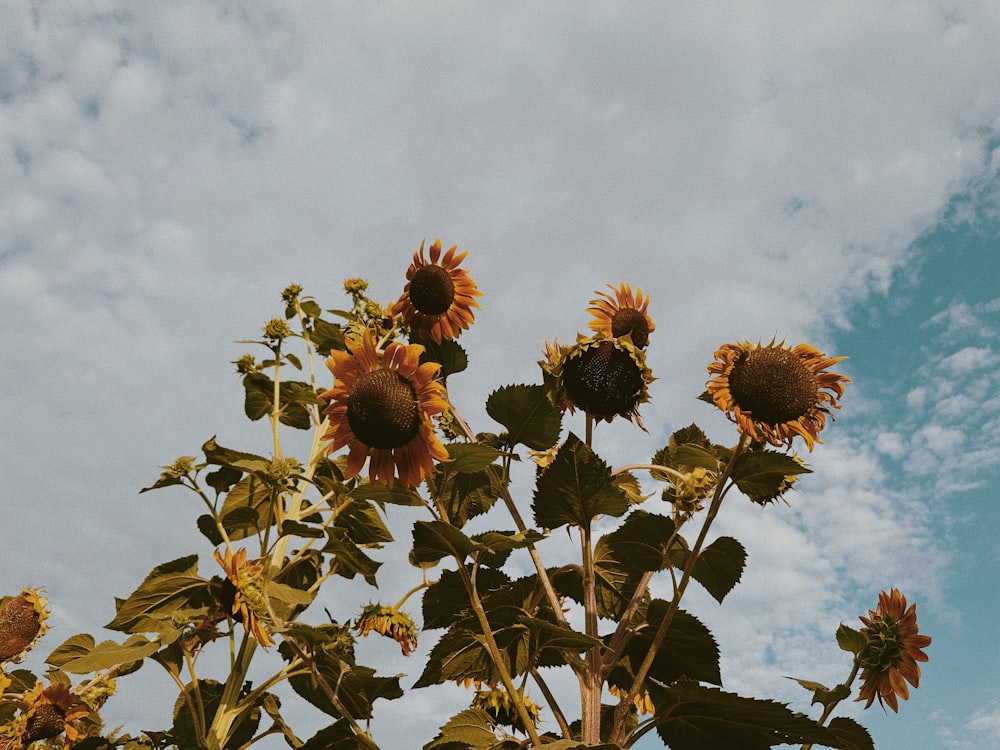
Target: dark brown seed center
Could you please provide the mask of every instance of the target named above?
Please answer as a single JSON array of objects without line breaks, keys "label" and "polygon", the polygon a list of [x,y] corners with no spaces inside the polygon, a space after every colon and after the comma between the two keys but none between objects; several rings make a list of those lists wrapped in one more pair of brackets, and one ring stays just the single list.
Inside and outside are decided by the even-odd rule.
[{"label": "dark brown seed center", "polygon": [[65,713],[61,708],[53,704],[43,704],[38,706],[26,725],[21,740],[24,746],[41,739],[47,739],[55,736],[63,731],[65,726]]},{"label": "dark brown seed center", "polygon": [[352,389],[348,401],[347,418],[354,435],[362,442],[372,448],[383,449],[397,448],[407,443],[417,435],[420,423],[419,401],[413,386],[395,370],[380,369],[362,375]]},{"label": "dark brown seed center", "polygon": [[613,341],[603,341],[598,346],[588,349],[564,363],[563,378],[567,394],[576,406],[596,417],[611,417],[615,415],[627,415],[635,408],[643,385],[642,373],[639,367],[628,353],[616,347]]},{"label": "dark brown seed center", "polygon": [[819,394],[815,374],[805,366],[795,354],[782,348],[768,347],[747,352],[733,367],[729,375],[730,391],[736,404],[756,421],[773,426],[799,419],[816,406]]},{"label": "dark brown seed center", "polygon": [[632,343],[637,347],[644,348],[648,343],[649,327],[646,315],[633,308],[623,308],[616,311],[613,316],[611,322],[612,335],[617,338],[631,332]]},{"label": "dark brown seed center", "polygon": [[439,315],[448,311],[455,299],[455,288],[454,283],[448,270],[438,265],[425,265],[415,271],[409,285],[409,298],[415,308],[420,312],[427,315]]}]

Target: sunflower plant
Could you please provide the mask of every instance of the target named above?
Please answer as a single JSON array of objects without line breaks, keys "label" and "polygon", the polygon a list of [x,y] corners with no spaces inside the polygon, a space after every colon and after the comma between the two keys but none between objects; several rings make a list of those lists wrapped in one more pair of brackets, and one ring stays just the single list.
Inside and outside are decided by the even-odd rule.
[{"label": "sunflower plant", "polygon": [[[49,655],[48,685],[14,664],[46,633],[48,612],[40,589],[3,599],[0,611],[0,750],[38,747],[244,749],[273,735],[292,748],[378,748],[371,725],[382,702],[447,682],[471,687],[469,698],[424,746],[425,750],[628,748],[649,735],[671,748],[761,748],[790,744],[859,750],[873,745],[861,723],[833,713],[861,681],[856,699],[893,708],[917,686],[930,637],[918,632],[915,609],[896,588],[883,593],[857,629],[842,624],[835,640],[851,657],[846,681],[832,688],[797,678],[821,708],[817,718],[796,712],[780,702],[723,691],[718,645],[707,627],[681,604],[690,586],[700,586],[721,604],[741,579],[748,553],[736,538],[712,535],[713,522],[736,497],[764,506],[777,503],[810,470],[794,445],[814,451],[850,380],[830,369],[841,361],[804,344],[736,342],[718,348],[700,399],[728,415],[736,435],[720,445],[694,424],[674,432],[651,458],[615,468],[599,457],[595,428],[619,418],[647,431],[639,415],[654,379],[645,357],[655,329],[648,296],[624,283],[594,293],[588,326],[571,345],[544,342],[538,383],[500,385],[486,397],[487,429],[475,431],[448,395],[470,363],[457,339],[474,324],[480,290],[463,264],[468,254],[437,241],[413,254],[399,298],[385,306],[374,300],[363,278],[346,278],[344,309],[325,309],[294,283],[282,291],[283,314],[265,323],[250,352],[234,362],[242,383],[245,415],[269,428],[269,452],[249,452],[206,440],[199,456],[182,456],[141,492],[185,489],[199,504],[194,551],[154,567],[130,595],[117,599],[109,628],[125,638],[97,643],[89,634],[70,637]],[[169,728],[132,735],[104,732],[98,711],[123,676],[149,661],[177,691]],[[357,611],[316,612],[318,595],[354,578],[376,587],[385,557],[414,566],[410,588],[397,603],[371,602]],[[371,634],[415,660],[410,675],[382,675],[356,658],[357,640]],[[326,718],[326,726],[305,738],[286,720],[277,688],[286,682],[293,696]],[[389,529],[401,505],[421,514],[400,540]],[[210,649],[228,653],[223,673],[214,675],[201,656]],[[287,455],[289,431],[306,434],[304,453]],[[74,686],[69,675],[94,675]]]}]

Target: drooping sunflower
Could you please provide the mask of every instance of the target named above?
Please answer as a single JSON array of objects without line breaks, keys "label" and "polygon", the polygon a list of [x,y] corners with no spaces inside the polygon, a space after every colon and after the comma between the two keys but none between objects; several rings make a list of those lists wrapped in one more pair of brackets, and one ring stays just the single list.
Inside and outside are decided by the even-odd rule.
[{"label": "drooping sunflower", "polygon": [[481,293],[467,271],[459,266],[466,256],[467,250],[456,254],[457,246],[453,246],[442,256],[441,239],[436,239],[429,249],[429,263],[424,253],[424,242],[415,254],[406,274],[407,282],[402,295],[392,308],[392,315],[402,315],[404,323],[418,340],[431,340],[438,344],[445,340],[455,339],[474,322],[473,308],[479,306],[476,299]]},{"label": "drooping sunflower", "polygon": [[638,413],[639,405],[649,400],[648,386],[654,379],[650,370],[645,363],[645,353],[626,338],[587,337],[580,335],[572,347],[546,343],[543,360],[539,362],[545,375],[544,379],[552,402],[560,408],[568,408],[571,412],[578,408],[598,420],[611,421],[617,415],[633,421],[645,430]]},{"label": "drooping sunflower", "polygon": [[371,631],[393,639],[400,645],[403,656],[408,656],[417,646],[416,627],[411,617],[405,612],[391,606],[374,603],[365,606],[355,623],[354,627],[362,637],[366,637]]},{"label": "drooping sunflower", "polygon": [[331,441],[327,449],[328,454],[349,445],[346,478],[357,476],[370,456],[370,479],[392,486],[396,477],[408,487],[416,487],[427,476],[434,472],[434,462],[448,460],[448,452],[435,434],[431,418],[449,408],[446,391],[434,378],[441,366],[436,363],[418,363],[424,347],[416,344],[389,343],[381,357],[370,334],[367,330],[360,341],[350,338],[346,340],[349,351],[333,351],[326,364],[334,376],[334,388],[320,395],[332,402],[322,412],[329,417],[330,427],[322,439]]},{"label": "drooping sunflower", "polygon": [[215,549],[213,555],[225,572],[227,579],[223,582],[222,603],[227,613],[240,622],[262,647],[267,648],[273,645],[274,641],[267,627],[271,620],[270,610],[266,596],[263,572],[264,563],[261,559],[247,560],[247,552],[245,548],[239,550],[234,554],[231,549],[226,548],[224,557]]},{"label": "drooping sunflower", "polygon": [[33,690],[24,695],[24,701],[27,708],[23,716],[23,728],[20,738],[21,743],[25,747],[38,740],[49,739],[65,732],[65,747],[70,747],[81,735],[72,722],[90,713],[90,709],[65,685],[55,684],[45,687],[39,682]]},{"label": "drooping sunflower", "polygon": [[790,447],[795,436],[802,437],[810,451],[819,440],[819,433],[825,427],[827,415],[832,419],[831,409],[840,409],[839,400],[850,378],[826,369],[847,357],[828,357],[803,342],[793,348],[772,340],[768,345],[752,344],[746,341],[724,344],[715,354],[715,360],[707,368],[712,377],[706,382],[707,391],[717,407],[736,423],[740,433],[778,447]]},{"label": "drooping sunflower", "polygon": [[46,621],[49,614],[46,608],[48,601],[43,595],[42,589],[25,587],[18,596],[10,598],[0,611],[0,664],[10,661],[18,663],[24,656],[45,633],[47,629]]},{"label": "drooping sunflower", "polygon": [[595,292],[598,297],[592,300],[587,310],[593,317],[588,327],[603,338],[617,338],[630,334],[633,345],[641,349],[648,345],[649,334],[655,330],[655,324],[647,312],[649,303],[648,296],[644,298],[641,288],[636,288],[634,296],[630,285],[622,282],[617,289],[611,284],[607,285],[613,294],[599,291]]},{"label": "drooping sunflower", "polygon": [[877,697],[880,705],[888,705],[894,712],[898,712],[897,696],[905,700],[909,697],[907,682],[915,688],[919,686],[921,670],[917,662],[925,662],[929,659],[922,649],[931,643],[931,637],[919,633],[916,617],[916,604],[911,604],[908,608],[906,598],[894,587],[890,592],[880,592],[877,609],[859,618],[865,626],[860,630],[866,641],[866,645],[860,656],[862,685],[857,701],[867,700],[865,708],[869,708]]}]

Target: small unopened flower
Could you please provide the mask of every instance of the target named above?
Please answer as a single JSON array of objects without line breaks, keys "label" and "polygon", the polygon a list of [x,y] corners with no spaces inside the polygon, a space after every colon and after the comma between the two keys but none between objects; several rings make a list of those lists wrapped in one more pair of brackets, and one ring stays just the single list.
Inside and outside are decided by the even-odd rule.
[{"label": "small unopened flower", "polygon": [[588,327],[598,335],[605,338],[617,338],[628,335],[635,346],[641,349],[647,346],[650,333],[655,330],[655,324],[647,312],[649,301],[648,296],[644,299],[642,291],[638,286],[634,295],[630,286],[622,282],[617,289],[611,284],[607,285],[614,295],[604,292],[594,292],[599,296],[590,302],[591,306],[587,310],[594,318]]},{"label": "small unopened flower", "polygon": [[449,460],[447,451],[434,432],[432,417],[449,409],[445,388],[434,379],[440,368],[439,363],[419,363],[424,346],[413,344],[407,346],[393,342],[380,355],[370,333],[366,330],[361,340],[350,338],[346,339],[348,351],[333,351],[326,364],[334,376],[334,388],[319,396],[332,402],[322,412],[329,417],[329,429],[322,438],[329,441],[327,454],[349,445],[346,479],[359,474],[368,458],[370,479],[393,485],[396,476],[406,486],[415,487],[435,471],[435,461]]},{"label": "small unopened flower", "polygon": [[475,321],[472,308],[479,306],[476,299],[481,293],[467,271],[459,266],[467,254],[467,250],[456,254],[457,246],[453,246],[442,256],[442,241],[438,239],[429,247],[429,262],[424,253],[424,242],[420,247],[406,273],[407,283],[401,296],[392,309],[392,315],[402,315],[403,321],[418,340],[431,340],[439,344],[444,340],[454,340]]},{"label": "small unopened flower", "polygon": [[[477,683],[477,690],[471,704],[472,708],[480,708],[490,715],[497,724],[507,726],[522,732],[527,732],[526,728],[510,694],[504,689],[488,687],[482,690]],[[533,725],[537,725],[541,708],[527,696],[522,694],[521,699]]]},{"label": "small unopened flower", "polygon": [[19,662],[24,656],[45,633],[47,629],[46,621],[49,615],[46,606],[48,602],[40,588],[24,588],[18,596],[10,598],[0,611],[0,664],[7,662]]},{"label": "small unopened flower", "polygon": [[282,300],[289,303],[298,298],[302,291],[302,287],[298,284],[293,283],[289,285],[282,291],[281,296]]},{"label": "small unopened flower", "polygon": [[391,606],[376,604],[365,605],[353,628],[362,636],[367,636],[371,631],[393,639],[400,645],[403,656],[408,656],[417,646],[416,626],[408,614]]},{"label": "small unopened flower", "polygon": [[638,414],[639,405],[649,400],[648,386],[654,378],[645,363],[644,351],[636,347],[627,337],[618,339],[580,336],[573,346],[545,345],[545,359],[539,362],[546,375],[546,382],[553,403],[561,408],[580,409],[596,419],[611,422],[617,415],[633,421],[644,428]]},{"label": "small unopened flower", "polygon": [[368,290],[368,281],[362,278],[345,278],[343,282],[344,290],[350,295],[356,297],[362,296]]},{"label": "small unopened flower", "polygon": [[717,478],[716,474],[702,467],[695,467],[681,477],[671,477],[671,493],[665,495],[665,499],[672,501],[678,512],[689,515],[701,510],[704,500],[710,495],[716,484]]},{"label": "small unopened flower", "polygon": [[245,375],[257,372],[260,370],[253,355],[248,353],[243,355],[237,360],[232,363],[236,365],[237,372],[241,375]]},{"label": "small unopened flower", "polygon": [[273,318],[267,322],[263,328],[263,334],[266,339],[273,341],[280,341],[293,335],[293,331],[285,319],[281,318]]},{"label": "small unopened flower", "polygon": [[795,436],[802,437],[810,451],[820,442],[819,435],[833,409],[840,409],[839,400],[850,378],[826,370],[846,357],[828,357],[805,343],[789,348],[783,343],[777,344],[773,341],[766,345],[744,342],[723,345],[715,354],[715,361],[706,368],[711,376],[706,387],[716,406],[735,422],[741,434],[778,447],[790,447]]},{"label": "small unopened flower", "polygon": [[921,671],[917,662],[925,662],[929,659],[922,649],[931,644],[931,637],[919,633],[916,617],[916,604],[907,607],[906,598],[894,587],[890,592],[880,593],[876,610],[869,610],[868,616],[859,617],[864,626],[861,631],[867,643],[858,657],[863,668],[861,675],[862,684],[857,701],[866,700],[866,709],[877,699],[881,705],[888,705],[894,712],[898,712],[897,696],[905,700],[910,696],[907,683],[918,688]]},{"label": "small unopened flower", "polygon": [[241,549],[234,554],[228,547],[223,558],[217,549],[212,554],[228,576],[223,583],[223,604],[227,613],[242,624],[261,646],[268,648],[275,642],[267,629],[272,620],[268,600],[265,592],[264,563],[263,559],[247,560],[247,552],[245,548]]}]

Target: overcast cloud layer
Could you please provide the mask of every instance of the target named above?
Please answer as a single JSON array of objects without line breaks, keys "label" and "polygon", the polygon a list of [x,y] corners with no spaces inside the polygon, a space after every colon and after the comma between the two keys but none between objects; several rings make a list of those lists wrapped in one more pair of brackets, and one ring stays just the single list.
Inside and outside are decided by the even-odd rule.
[{"label": "overcast cloud layer", "polygon": [[[385,303],[399,296],[408,259],[425,239],[470,250],[467,265],[484,293],[477,324],[463,339],[473,366],[452,396],[478,429],[489,429],[480,403],[496,385],[537,381],[543,339],[573,339],[593,291],[623,279],[648,291],[657,325],[649,357],[657,379],[642,416],[650,435],[618,423],[599,431],[598,451],[614,464],[648,459],[670,432],[697,419],[719,442],[733,439],[723,418],[695,400],[716,346],[739,338],[804,340],[824,348],[856,331],[859,307],[919,288],[924,236],[944,220],[973,224],[995,218],[996,143],[1000,111],[1000,6],[993,2],[669,3],[340,4],[313,2],[36,2],[0,4],[0,378],[6,414],[2,427],[4,594],[27,582],[48,588],[61,637],[98,628],[153,565],[200,548],[192,523],[198,511],[181,496],[135,496],[165,465],[217,434],[222,445],[266,451],[267,434],[242,420],[239,384],[231,365],[265,320],[280,312],[280,289],[295,281],[327,307],[340,305],[342,278],[363,275]],[[997,301],[936,300],[913,322],[927,347],[912,364],[922,384],[875,392],[894,378],[857,382],[845,400],[858,415],[839,420],[810,461],[816,472],[790,508],[735,507],[722,528],[745,541],[753,564],[725,608],[698,600],[724,648],[726,688],[802,699],[783,674],[837,681],[843,677],[829,634],[875,602],[872,591],[895,584],[939,606],[938,624],[963,622],[946,595],[953,537],[929,505],[935,496],[983,488],[973,468],[997,465]],[[375,735],[392,748],[428,740],[453,708],[428,691],[388,707]],[[964,736],[1000,737],[996,693],[979,704],[942,708],[939,741],[966,748]],[[165,727],[168,716],[127,686],[109,715],[133,729]],[[894,727],[918,716],[919,691]],[[969,430],[989,436],[969,458]],[[414,663],[390,661],[384,671],[415,673]],[[351,591],[361,601],[396,593],[390,584],[384,592]],[[150,665],[134,678],[159,685]],[[889,721],[872,713],[859,718],[870,726]]]}]

